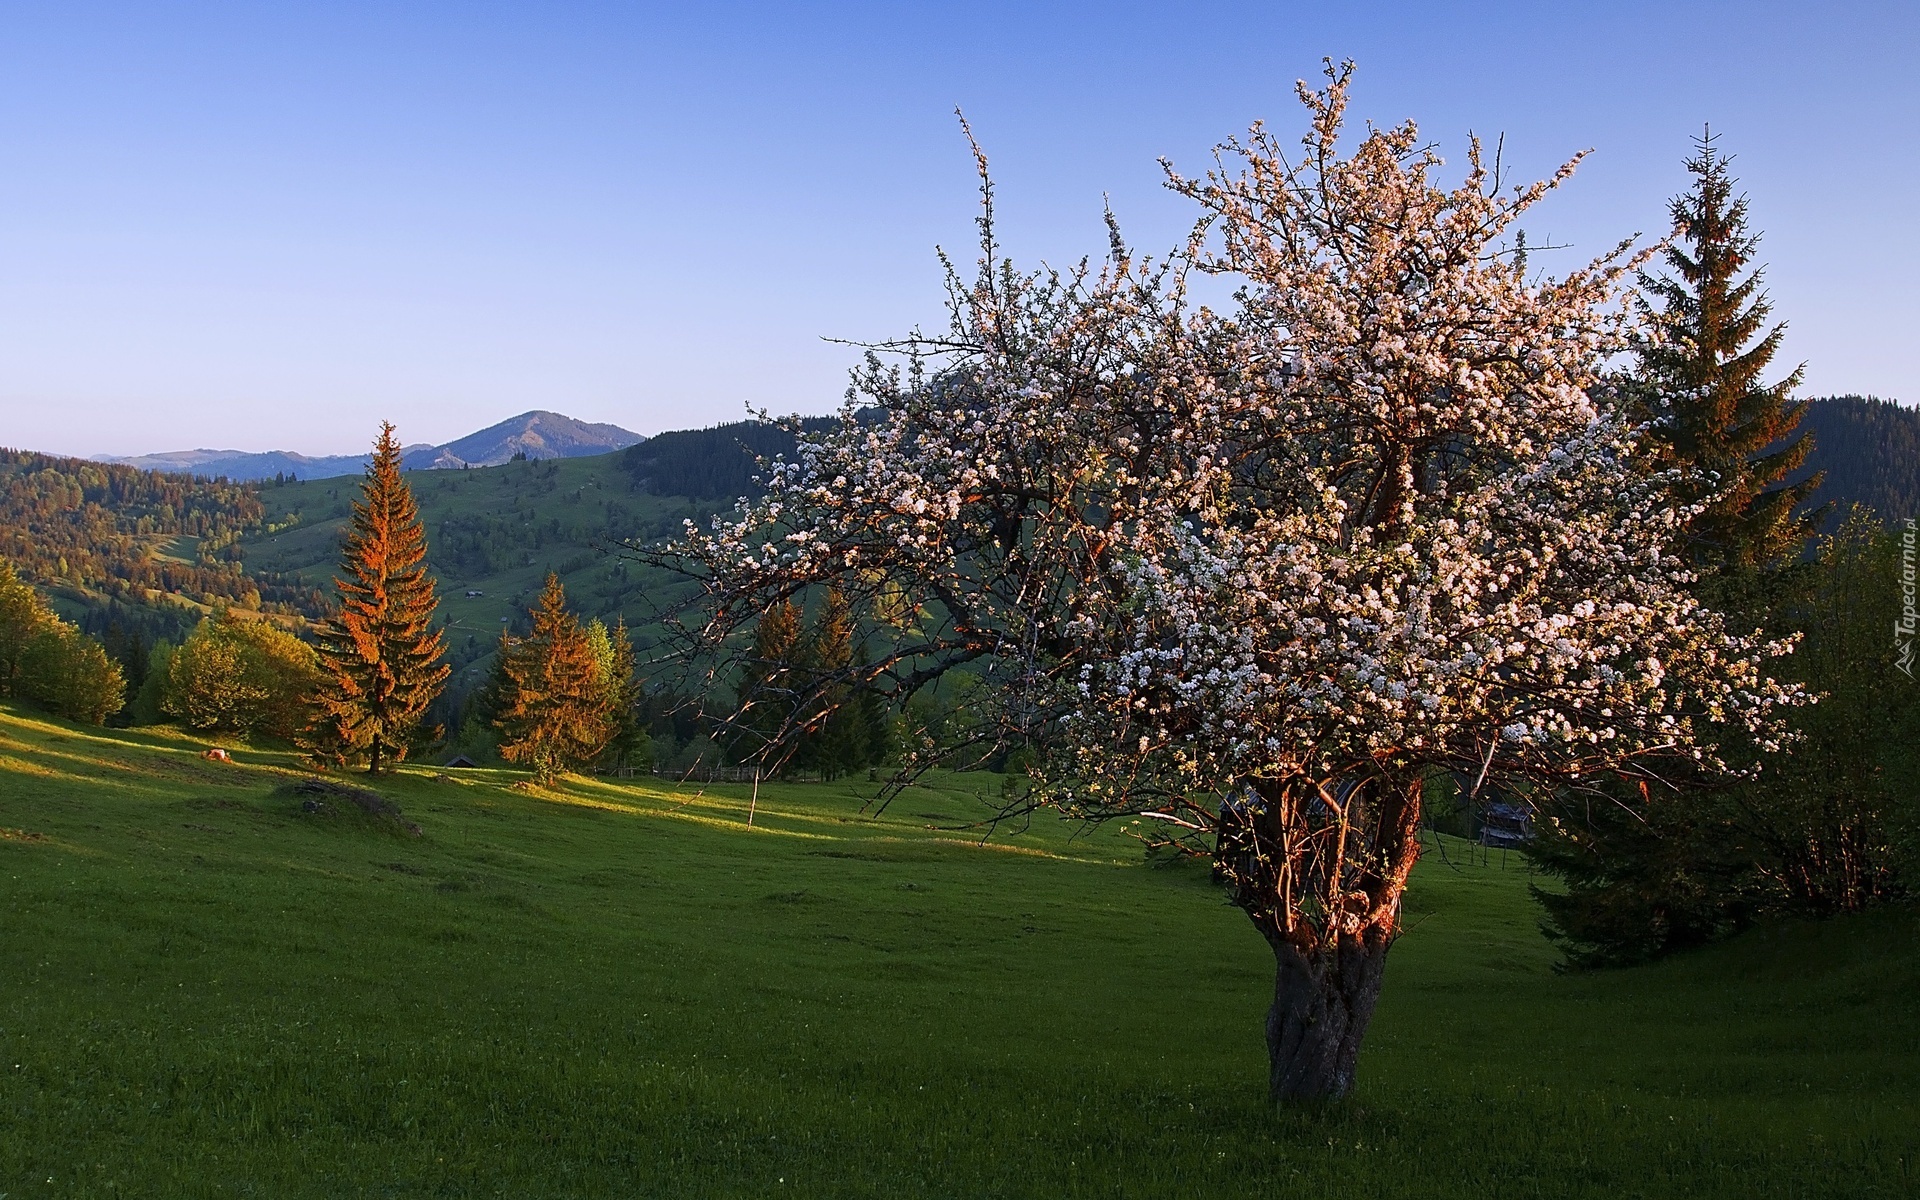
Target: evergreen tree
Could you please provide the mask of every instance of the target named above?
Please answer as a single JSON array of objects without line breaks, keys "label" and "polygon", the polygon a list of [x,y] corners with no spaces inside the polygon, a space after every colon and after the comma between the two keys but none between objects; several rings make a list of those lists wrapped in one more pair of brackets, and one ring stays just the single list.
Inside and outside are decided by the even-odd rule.
[{"label": "evergreen tree", "polygon": [[[892,760],[896,749],[895,726],[885,699],[877,687],[869,682],[860,686],[853,699],[853,707],[862,726],[866,757],[861,766],[879,766]],[[870,659],[863,645],[856,650],[855,660],[863,676]]]},{"label": "evergreen tree", "polygon": [[[1709,130],[1686,165],[1696,183],[1670,205],[1679,239],[1664,252],[1670,275],[1641,277],[1643,310],[1663,336],[1641,349],[1638,388],[1655,433],[1653,465],[1688,472],[1676,499],[1707,506],[1690,522],[1681,548],[1715,603],[1748,627],[1767,623],[1800,582],[1784,567],[1797,561],[1825,515],[1805,503],[1823,481],[1817,472],[1790,484],[1813,450],[1813,436],[1798,427],[1810,404],[1792,399],[1800,370],[1771,385],[1763,381],[1783,338],[1785,325],[1767,325],[1771,310],[1754,257],[1759,238],[1747,231],[1747,206]],[[1597,795],[1560,795],[1543,798],[1528,852],[1537,868],[1564,881],[1564,892],[1541,893],[1550,932],[1576,966],[1635,962],[1720,938],[1747,925],[1771,900],[1757,875],[1769,855],[1751,834],[1765,820],[1753,789],[1715,787],[1681,769],[1666,776],[1680,790],[1649,793],[1618,783],[1597,783]]]},{"label": "evergreen tree", "polygon": [[171,662],[178,649],[171,641],[163,638],[155,643],[149,653],[143,680],[132,702],[131,722],[136,725],[150,725],[162,723],[168,718],[164,706],[171,678]]},{"label": "evergreen tree", "polygon": [[1747,231],[1747,198],[1734,195],[1735,181],[1709,130],[1696,140],[1697,154],[1685,164],[1695,178],[1694,188],[1670,202],[1678,238],[1663,254],[1671,275],[1641,276],[1643,308],[1663,335],[1641,352],[1641,380],[1656,428],[1663,464],[1690,468],[1696,475],[1679,498],[1708,505],[1688,528],[1686,551],[1695,566],[1710,571],[1764,568],[1797,558],[1819,525],[1819,515],[1798,511],[1819,485],[1819,476],[1783,483],[1804,464],[1813,442],[1798,426],[1808,404],[1791,398],[1803,375],[1800,368],[1772,385],[1763,380],[1784,336],[1785,324],[1767,325],[1772,306],[1761,286],[1764,270],[1752,264],[1759,237]]},{"label": "evergreen tree", "polygon": [[800,607],[789,599],[770,604],[759,616],[755,626],[753,651],[743,663],[736,701],[737,719],[732,723],[735,731],[733,751],[737,758],[758,760],[775,740],[792,737],[796,707],[806,690],[806,649]]},{"label": "evergreen tree", "polygon": [[603,714],[606,724],[606,742],[599,760],[609,766],[638,765],[637,761],[651,758],[649,740],[639,722],[641,694],[631,637],[622,616],[611,631],[596,619],[592,626],[602,631],[606,645],[604,658],[596,645],[601,677]]},{"label": "evergreen tree", "polygon": [[606,688],[589,637],[566,607],[564,591],[556,574],[549,573],[529,637],[507,648],[505,662],[507,682],[505,706],[496,722],[503,735],[501,754],[510,761],[528,764],[544,783],[572,768],[593,761],[605,747],[609,733],[605,707]]},{"label": "evergreen tree", "polygon": [[401,448],[391,423],[383,423],[354,513],[336,584],[341,611],[322,626],[317,649],[324,674],[309,742],[316,755],[340,761],[365,757],[371,774],[386,762],[403,761],[425,711],[439,693],[451,670],[442,660],[444,636],[431,626],[437,605],[434,580],[424,567],[425,539],[412,493],[401,475]]},{"label": "evergreen tree", "polygon": [[477,691],[469,707],[488,725],[493,727],[512,704],[512,679],[508,669],[508,663],[520,640],[512,634],[508,626],[503,625],[486,680]]},{"label": "evergreen tree", "polygon": [[811,665],[814,679],[809,700],[808,735],[802,747],[800,765],[820,772],[829,781],[868,765],[871,758],[868,725],[863,712],[850,700],[856,691],[847,679],[855,659],[852,613],[841,588],[829,587],[811,638]]}]

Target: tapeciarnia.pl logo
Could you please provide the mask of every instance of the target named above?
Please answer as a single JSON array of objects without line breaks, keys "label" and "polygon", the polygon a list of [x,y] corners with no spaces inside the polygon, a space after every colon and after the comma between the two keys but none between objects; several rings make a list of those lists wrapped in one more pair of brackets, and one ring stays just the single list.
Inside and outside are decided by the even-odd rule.
[{"label": "tapeciarnia.pl logo", "polygon": [[1910,678],[1914,678],[1915,639],[1916,627],[1920,625],[1920,616],[1916,612],[1916,519],[1911,517],[1906,519],[1902,537],[1902,547],[1900,581],[1901,597],[1901,613],[1895,624],[1896,666]]}]

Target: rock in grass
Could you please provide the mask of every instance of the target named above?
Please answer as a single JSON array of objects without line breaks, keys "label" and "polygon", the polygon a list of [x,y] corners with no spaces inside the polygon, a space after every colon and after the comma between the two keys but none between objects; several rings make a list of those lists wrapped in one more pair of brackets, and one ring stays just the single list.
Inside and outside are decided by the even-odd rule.
[{"label": "rock in grass", "polygon": [[302,812],[318,816],[357,812],[374,820],[397,827],[409,836],[419,837],[423,833],[418,825],[404,818],[398,805],[391,800],[368,790],[317,777],[311,777],[281,787],[277,792],[299,799]]}]

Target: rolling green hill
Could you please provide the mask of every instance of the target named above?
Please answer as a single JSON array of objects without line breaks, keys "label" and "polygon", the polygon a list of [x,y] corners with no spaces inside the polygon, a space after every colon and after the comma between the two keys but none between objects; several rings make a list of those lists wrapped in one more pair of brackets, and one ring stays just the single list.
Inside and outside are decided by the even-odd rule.
[{"label": "rolling green hill", "polygon": [[406,769],[378,785],[402,816],[370,818],[349,802],[304,812],[291,757],[235,746],[232,764],[208,762],[177,732],[82,729],[0,708],[0,1189],[14,1200],[46,1196],[1196,1196],[1889,1197],[1913,1195],[1920,1141],[1920,921],[1911,909],[1771,931],[1645,969],[1556,976],[1518,860],[1432,855],[1420,865],[1353,1101],[1321,1111],[1267,1109],[1260,1024],[1272,981],[1266,947],[1199,871],[1149,868],[1125,839],[1049,825],[986,843],[960,829],[998,778],[951,774],[863,816],[858,787],[766,785],[749,829],[745,789],[586,779],[524,791],[509,772]]},{"label": "rolling green hill", "polygon": [[[497,467],[408,472],[428,538],[430,564],[439,580],[458,692],[475,686],[504,624],[522,625],[549,569],[560,574],[575,611],[611,622],[624,615],[643,656],[661,635],[657,616],[683,593],[685,583],[621,559],[615,552],[621,539],[651,540],[679,529],[683,519],[706,519],[719,505],[653,494],[616,453],[582,458],[511,462]],[[259,495],[273,527],[240,542],[247,570],[329,588],[358,480],[345,478],[262,485]]]}]

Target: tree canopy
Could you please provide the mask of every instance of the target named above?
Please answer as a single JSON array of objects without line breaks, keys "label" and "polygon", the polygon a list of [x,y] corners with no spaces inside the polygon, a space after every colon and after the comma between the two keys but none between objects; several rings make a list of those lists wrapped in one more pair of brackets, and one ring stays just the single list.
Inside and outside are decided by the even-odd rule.
[{"label": "tree canopy", "polygon": [[[1222,146],[1215,171],[1168,181],[1201,210],[1188,248],[1164,262],[1137,258],[1117,234],[1105,265],[1021,273],[999,255],[983,155],[982,259],[971,282],[949,269],[950,329],[876,348],[836,429],[801,439],[792,459],[770,470],[767,495],[668,553],[706,586],[694,648],[728,662],[739,630],[805,589],[832,583],[860,610],[906,594],[913,612],[883,652],[814,683],[881,681],[904,693],[963,666],[981,682],[959,751],[1020,740],[1043,748],[1029,801],[1093,820],[1127,819],[1154,841],[1207,857],[1277,957],[1268,1035],[1274,1096],[1305,1099],[1345,1093],[1399,919],[1426,779],[1440,772],[1523,791],[1612,775],[1648,778],[1674,759],[1717,766],[1705,728],[1732,721],[1768,742],[1776,706],[1796,696],[1759,669],[1772,648],[1738,636],[1687,591],[1669,485],[1638,470],[1633,421],[1609,388],[1607,362],[1633,343],[1637,321],[1623,298],[1644,257],[1622,246],[1560,279],[1528,278],[1504,244],[1518,218],[1573,172],[1509,191],[1472,143],[1462,184],[1438,185],[1439,161],[1412,124],[1374,130],[1341,152],[1351,68],[1330,68],[1324,89],[1299,88],[1310,124],[1296,156],[1262,128]],[[1223,276],[1237,288],[1223,310],[1197,304],[1187,289],[1193,272]]]},{"label": "tree canopy", "polygon": [[1784,338],[1785,324],[1767,325],[1772,306],[1762,287],[1764,271],[1752,265],[1759,238],[1747,229],[1747,197],[1735,195],[1729,159],[1719,153],[1710,130],[1696,140],[1696,154],[1686,164],[1696,184],[1670,204],[1677,236],[1661,253],[1669,274],[1641,276],[1641,305],[1652,334],[1640,348],[1641,369],[1653,426],[1653,448],[1663,461],[1684,469],[1676,487],[1682,500],[1703,506],[1687,525],[1686,549],[1690,561],[1705,569],[1752,569],[1778,565],[1799,555],[1817,528],[1822,514],[1802,510],[1822,480],[1816,475],[1793,479],[1814,445],[1800,426],[1809,404],[1792,396],[1803,375],[1799,368],[1772,384],[1763,379]]}]

